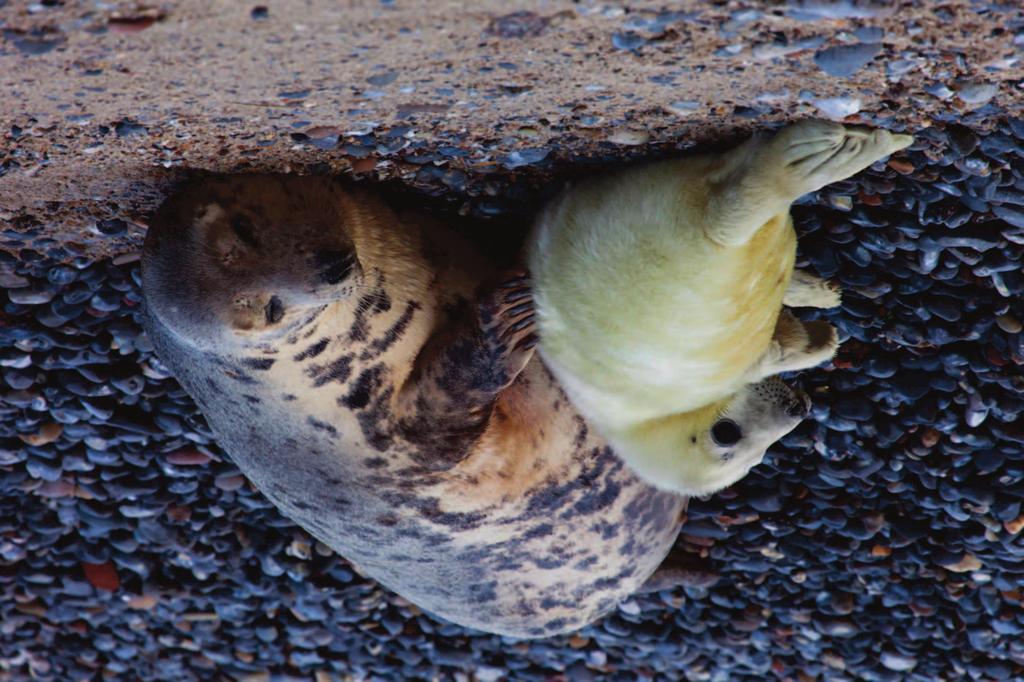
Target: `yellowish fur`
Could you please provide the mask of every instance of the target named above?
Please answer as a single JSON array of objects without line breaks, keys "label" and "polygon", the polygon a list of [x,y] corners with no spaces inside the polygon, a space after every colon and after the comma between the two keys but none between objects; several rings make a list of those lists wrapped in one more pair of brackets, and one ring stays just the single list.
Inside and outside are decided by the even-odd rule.
[{"label": "yellowish fur", "polygon": [[[781,371],[812,366],[830,358],[837,344],[834,329],[823,323],[802,323],[788,315],[779,319],[784,300],[828,308],[838,303],[837,291],[805,272],[791,283],[797,240],[787,208],[796,197],[858,171],[880,157],[907,145],[912,138],[811,120],[791,127],[770,141],[755,139],[730,152],[649,164],[570,187],[540,214],[530,244],[529,263],[534,282],[541,354],[582,414],[588,417],[638,474],[657,486],[688,494],[711,492],[734,482],[760,460],[769,445],[796,425],[807,409],[791,391],[771,376]],[[743,441],[727,448],[714,441],[708,432],[719,419],[729,419],[742,427]]]},{"label": "yellowish fur", "polygon": [[728,397],[743,385],[745,372],[762,354],[770,341],[795,258],[795,234],[787,214],[771,219],[745,246],[727,248],[707,238],[700,223],[708,191],[706,181],[709,159],[657,163],[574,188],[548,208],[541,220],[531,262],[544,354],[569,373],[575,399],[586,401],[606,428],[623,426],[688,412]]}]

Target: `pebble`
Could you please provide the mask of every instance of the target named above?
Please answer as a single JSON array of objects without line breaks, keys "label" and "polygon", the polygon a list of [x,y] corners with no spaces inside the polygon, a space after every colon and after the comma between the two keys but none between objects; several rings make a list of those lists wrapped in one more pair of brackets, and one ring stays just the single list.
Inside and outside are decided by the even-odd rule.
[{"label": "pebble", "polygon": [[547,148],[535,148],[531,149],[527,148],[511,152],[500,159],[501,164],[507,168],[512,169],[537,163],[545,159],[549,152]]},{"label": "pebble", "polygon": [[212,459],[211,455],[195,450],[180,450],[167,454],[166,462],[174,465],[195,466],[201,466],[209,463]]},{"label": "pebble", "polygon": [[62,435],[64,427],[59,423],[54,422],[43,425],[37,432],[30,434],[18,434],[18,437],[27,444],[33,446],[43,446],[54,442]]},{"label": "pebble", "polygon": [[645,144],[649,141],[650,137],[648,133],[643,131],[624,129],[620,129],[613,132],[606,138],[609,142],[620,145],[629,146],[633,146]]},{"label": "pebble", "polygon": [[996,325],[1002,330],[1010,334],[1016,334],[1021,332],[1024,327],[1020,321],[1014,316],[1007,314],[996,316]]},{"label": "pebble", "polygon": [[8,290],[7,294],[11,302],[23,305],[37,305],[50,302],[54,297],[56,293],[55,289],[45,288],[22,287]]},{"label": "pebble", "polygon": [[100,590],[111,592],[116,591],[120,586],[120,580],[116,570],[113,565],[109,561],[101,563],[91,563],[83,562],[81,565],[87,580],[92,586]]},{"label": "pebble", "polygon": [[240,474],[224,474],[217,476],[214,480],[214,485],[218,488],[225,491],[235,491],[242,487],[245,483],[245,477]]},{"label": "pebble", "polygon": [[835,46],[816,52],[814,56],[815,64],[829,75],[844,78],[848,78],[871,62],[882,50],[882,44],[877,42]]},{"label": "pebble", "polygon": [[963,102],[970,105],[980,106],[987,103],[991,100],[998,94],[999,90],[998,86],[990,83],[968,83],[957,88],[955,92],[958,99]]},{"label": "pebble", "polygon": [[980,570],[983,565],[977,557],[969,553],[964,555],[958,560],[953,562],[939,564],[948,570],[957,573],[962,573]]},{"label": "pebble", "polygon": [[683,117],[692,115],[700,109],[700,103],[692,100],[676,100],[669,103],[666,108],[675,115]]},{"label": "pebble", "polygon": [[636,50],[646,44],[647,40],[641,35],[632,31],[618,32],[612,34],[611,39],[612,44],[616,49],[628,51]]},{"label": "pebble", "polygon": [[880,658],[882,665],[887,669],[896,672],[908,672],[914,670],[918,663],[916,658],[887,651],[883,651]]},{"label": "pebble", "polygon": [[860,111],[863,105],[861,99],[854,97],[834,97],[830,98],[812,99],[811,102],[821,113],[828,117],[835,119],[842,119],[857,113]]}]

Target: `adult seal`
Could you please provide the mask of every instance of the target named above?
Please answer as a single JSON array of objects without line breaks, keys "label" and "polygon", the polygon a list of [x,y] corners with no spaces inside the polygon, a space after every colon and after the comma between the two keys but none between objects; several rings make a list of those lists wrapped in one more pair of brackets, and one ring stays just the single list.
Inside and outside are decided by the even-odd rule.
[{"label": "adult seal", "polygon": [[421,213],[394,208],[374,194],[333,179],[290,176],[232,176],[200,180],[166,202],[153,218],[143,249],[144,325],[159,355],[198,404],[220,444],[251,481],[287,516],[358,566],[362,572],[433,614],[471,628],[512,636],[539,637],[575,630],[606,613],[650,579],[676,539],[686,498],[644,484],[630,472],[574,408],[532,350],[535,342],[530,282],[516,274],[487,283],[494,266],[447,227]]}]

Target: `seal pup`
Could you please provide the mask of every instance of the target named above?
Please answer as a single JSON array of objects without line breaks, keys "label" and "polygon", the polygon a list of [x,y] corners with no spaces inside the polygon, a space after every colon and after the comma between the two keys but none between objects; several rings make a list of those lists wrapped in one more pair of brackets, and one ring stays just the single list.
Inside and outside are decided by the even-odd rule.
[{"label": "seal pup", "polygon": [[835,307],[841,302],[838,289],[808,272],[794,272],[796,236],[789,213],[790,204],[800,196],[851,175],[913,142],[910,136],[813,120],[791,125],[770,139],[756,137],[733,150],[643,165],[572,185],[541,212],[528,243],[541,355],[574,404],[632,469],[656,487],[688,495],[708,494],[736,482],[761,460],[770,445],[795,427],[809,412],[808,396],[790,389],[775,374],[816,366],[832,358],[838,346],[836,330],[823,321],[801,322],[782,306]]}]

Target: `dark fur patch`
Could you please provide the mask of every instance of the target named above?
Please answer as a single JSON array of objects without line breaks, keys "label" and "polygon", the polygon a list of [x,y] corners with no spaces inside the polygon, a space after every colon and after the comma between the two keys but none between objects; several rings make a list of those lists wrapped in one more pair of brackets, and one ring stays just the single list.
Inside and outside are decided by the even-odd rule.
[{"label": "dark fur patch", "polygon": [[[578,449],[583,447],[589,434],[589,429],[585,420],[581,416],[577,415],[574,419],[577,429],[574,439],[574,446]],[[554,410],[558,410],[557,406],[555,406]]]},{"label": "dark fur patch", "polygon": [[567,562],[565,558],[543,557],[533,558],[533,563],[539,568],[545,570],[554,570],[563,567]]},{"label": "dark fur patch", "polygon": [[223,369],[223,373],[230,378],[244,385],[256,385],[261,383],[244,372],[236,368]]},{"label": "dark fur patch", "polygon": [[336,428],[330,424],[319,420],[311,416],[307,417],[307,423],[308,423],[315,428],[326,432],[335,437],[338,433]]},{"label": "dark fur patch", "polygon": [[330,382],[345,383],[351,375],[353,354],[346,354],[324,365],[312,365],[306,369],[306,373],[313,381],[313,387],[318,388]]},{"label": "dark fur patch", "polygon": [[381,390],[385,383],[386,373],[382,365],[376,365],[363,372],[348,395],[339,397],[337,401],[339,405],[350,407],[346,402],[351,398],[355,405],[359,405],[365,395],[368,402],[361,408],[357,408],[356,417],[364,437],[369,447],[379,452],[391,450],[395,444],[393,432],[392,413],[390,402],[394,393],[393,386]]},{"label": "dark fur patch", "polygon": [[382,336],[370,343],[368,348],[361,355],[360,360],[369,360],[378,357],[388,350],[391,346],[403,336],[415,313],[421,306],[415,302],[408,302],[402,314]]},{"label": "dark fur patch", "polygon": [[348,394],[338,399],[338,403],[350,409],[356,410],[364,408],[369,404],[371,396],[380,389],[383,383],[384,367],[378,364],[368,368],[359,375]]},{"label": "dark fur patch", "polygon": [[486,582],[473,584],[468,587],[470,600],[476,603],[490,603],[496,601],[498,597],[496,591],[497,581],[490,581]]},{"label": "dark fur patch", "polygon": [[326,337],[321,339],[316,343],[311,345],[299,353],[293,356],[294,361],[299,362],[316,357],[322,353],[328,346],[330,339]]},{"label": "dark fur patch", "polygon": [[378,469],[383,468],[387,466],[387,460],[381,457],[375,457],[373,458],[367,458],[363,460],[363,464],[368,468],[373,469]]},{"label": "dark fur patch", "polygon": [[261,371],[267,371],[275,364],[276,360],[272,358],[243,358],[241,361],[243,365],[251,369]]},{"label": "dark fur patch", "polygon": [[522,535],[523,539],[527,540],[545,537],[552,534],[554,529],[551,523],[544,523],[535,526]]},{"label": "dark fur patch", "polygon": [[[369,326],[368,318],[388,310],[392,307],[391,299],[383,289],[377,288],[367,293],[358,301],[348,335],[349,340],[355,342],[365,341],[368,337]],[[378,286],[382,283],[382,279]]]},{"label": "dark fur patch", "polygon": [[487,514],[482,512],[445,512],[441,511],[438,498],[425,498],[418,501],[417,507],[423,517],[437,524],[446,526],[455,531],[463,531],[472,529],[477,527],[487,518]]}]

